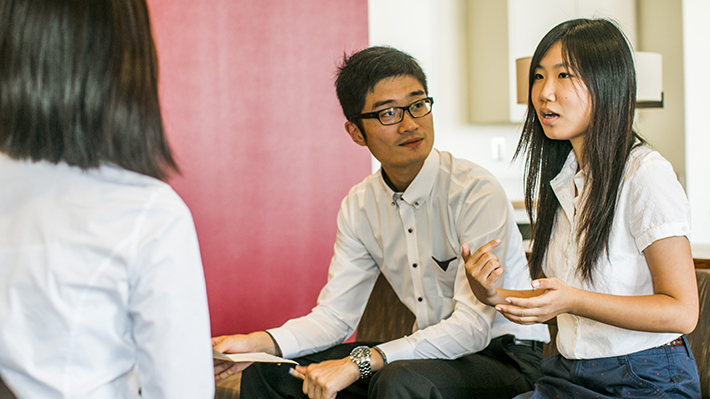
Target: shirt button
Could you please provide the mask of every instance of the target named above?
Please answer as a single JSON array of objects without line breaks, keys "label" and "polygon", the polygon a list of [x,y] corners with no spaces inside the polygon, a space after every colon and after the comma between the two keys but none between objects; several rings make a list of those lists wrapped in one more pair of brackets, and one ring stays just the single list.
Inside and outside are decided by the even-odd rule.
[{"label": "shirt button", "polygon": [[415,263],[411,266],[413,266],[413,268],[417,268],[418,264],[417,266],[417,263]]},{"label": "shirt button", "polygon": [[414,232],[413,231],[413,228],[409,228],[408,231],[410,233]]},{"label": "shirt button", "polygon": [[423,300],[422,296],[421,298],[420,296],[418,299],[419,302],[422,302]]},{"label": "shirt button", "polygon": [[391,205],[394,206],[395,204],[394,200],[393,202],[392,200]]},{"label": "shirt button", "polygon": [[414,204],[415,206],[419,206],[419,202],[415,202]]}]

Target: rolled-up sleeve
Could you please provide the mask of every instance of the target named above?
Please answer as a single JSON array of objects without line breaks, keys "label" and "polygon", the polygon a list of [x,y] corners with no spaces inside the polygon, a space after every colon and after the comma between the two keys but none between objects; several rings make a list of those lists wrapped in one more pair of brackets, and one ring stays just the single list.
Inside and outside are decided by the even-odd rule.
[{"label": "rolled-up sleeve", "polygon": [[371,292],[379,273],[379,269],[362,242],[358,239],[352,226],[356,211],[349,203],[351,198],[347,197],[342,202],[337,221],[338,228],[333,256],[330,263],[327,283],[320,293],[316,305],[308,315],[290,320],[280,327],[268,330],[278,343],[285,358],[295,358],[326,349],[334,345],[341,343],[355,332]]}]

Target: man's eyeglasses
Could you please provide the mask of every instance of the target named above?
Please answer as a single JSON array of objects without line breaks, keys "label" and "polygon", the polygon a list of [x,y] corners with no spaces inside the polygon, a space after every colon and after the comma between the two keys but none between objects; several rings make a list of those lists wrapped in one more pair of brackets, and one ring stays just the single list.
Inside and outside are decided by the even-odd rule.
[{"label": "man's eyeglasses", "polygon": [[432,110],[433,98],[428,97],[414,102],[404,107],[392,107],[374,112],[360,114],[352,116],[349,120],[360,119],[377,118],[382,125],[395,125],[403,120],[405,111],[409,112],[412,118],[420,118],[429,114]]}]

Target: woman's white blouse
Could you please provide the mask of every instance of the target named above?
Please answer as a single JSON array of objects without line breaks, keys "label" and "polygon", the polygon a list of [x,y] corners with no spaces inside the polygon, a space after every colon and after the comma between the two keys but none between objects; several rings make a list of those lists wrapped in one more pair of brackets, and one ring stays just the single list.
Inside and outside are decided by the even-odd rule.
[{"label": "woman's white blouse", "polygon": [[193,220],[186,205],[167,184],[149,177],[114,167],[104,166],[97,170],[85,171],[62,164],[20,162],[0,154],[0,374],[10,388],[21,398],[138,398],[138,384],[144,398],[213,398],[214,386],[208,310],[203,270]]},{"label": "woman's white blouse", "polygon": [[[601,257],[594,274],[594,286],[583,281],[576,271],[579,253],[576,231],[585,188],[583,171],[577,172],[577,160],[572,150],[561,172],[550,183],[560,203],[548,252],[544,264],[544,271],[547,277],[556,277],[571,286],[597,292],[618,295],[636,296],[653,294],[653,281],[642,251],[656,240],[674,236],[689,236],[691,219],[689,203],[670,164],[658,153],[643,145],[632,150],[626,165],[625,172],[620,190],[609,243],[609,257]],[[653,333],[628,330],[570,314],[562,314],[557,317],[558,327],[557,346],[563,356],[570,359],[585,359],[624,355],[664,344],[678,337],[677,333]],[[581,195],[575,198],[575,185]],[[670,259],[667,267],[674,267]]]}]

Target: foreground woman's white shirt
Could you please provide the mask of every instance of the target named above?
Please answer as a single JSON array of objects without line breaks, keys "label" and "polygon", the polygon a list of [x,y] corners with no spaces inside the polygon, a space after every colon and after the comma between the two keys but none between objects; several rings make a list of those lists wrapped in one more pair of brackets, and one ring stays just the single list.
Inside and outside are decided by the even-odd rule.
[{"label": "foreground woman's white shirt", "polygon": [[143,398],[213,398],[214,386],[207,301],[201,259],[192,218],[185,204],[166,183],[112,166],[88,172],[61,164],[18,162],[0,153],[0,375],[19,398],[139,398],[136,384],[140,382]]}]

